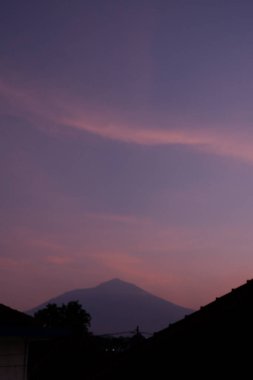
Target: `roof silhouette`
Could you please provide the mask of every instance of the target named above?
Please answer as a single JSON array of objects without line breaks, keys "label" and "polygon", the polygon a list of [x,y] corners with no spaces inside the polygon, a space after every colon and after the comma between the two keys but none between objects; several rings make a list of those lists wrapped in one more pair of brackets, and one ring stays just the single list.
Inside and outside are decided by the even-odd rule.
[{"label": "roof silhouette", "polygon": [[181,330],[184,334],[187,331],[192,332],[199,329],[206,329],[209,324],[212,329],[222,328],[223,332],[224,330],[232,329],[234,334],[239,327],[242,328],[241,323],[248,328],[250,328],[253,320],[253,278],[244,284],[232,290],[228,293],[220,297],[218,297],[212,302],[202,307],[197,311],[185,316],[185,318],[172,324],[167,328],[157,333],[156,336],[166,336],[172,334],[179,333]]},{"label": "roof silhouette", "polygon": [[71,333],[66,329],[60,328],[45,328],[40,324],[31,316],[2,304],[0,304],[0,337],[11,337],[15,336],[30,337],[50,337],[67,336]]},{"label": "roof silhouette", "polygon": [[[253,377],[252,354],[251,350],[253,339],[253,279],[249,281],[203,307],[179,321],[172,324],[167,328],[154,334],[138,352],[130,354],[123,364],[124,370],[121,371],[121,379],[129,379],[134,372],[136,378],[164,378],[164,374],[172,378],[183,378],[192,376],[196,379],[213,378],[236,378],[241,379]],[[109,372],[107,378],[116,379],[120,369]]]},{"label": "roof silhouette", "polygon": [[34,325],[34,319],[30,316],[26,314],[11,308],[2,304],[0,304],[0,326],[10,326],[8,327],[15,326],[23,326],[21,327]]}]

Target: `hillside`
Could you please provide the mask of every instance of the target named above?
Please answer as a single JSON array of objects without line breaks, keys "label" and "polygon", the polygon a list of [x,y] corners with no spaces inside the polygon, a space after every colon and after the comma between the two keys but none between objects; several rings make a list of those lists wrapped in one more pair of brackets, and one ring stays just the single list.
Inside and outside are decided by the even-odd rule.
[{"label": "hillside", "polygon": [[73,300],[78,300],[86,311],[92,316],[91,329],[92,333],[100,334],[122,332],[127,332],[135,329],[138,324],[141,330],[151,333],[167,327],[171,323],[182,318],[193,311],[167,301],[151,294],[133,284],[117,279],[110,280],[112,281],[105,282],[93,288],[76,289],[60,295],[51,299],[31,310],[31,314],[42,308],[49,303],[63,304]]}]

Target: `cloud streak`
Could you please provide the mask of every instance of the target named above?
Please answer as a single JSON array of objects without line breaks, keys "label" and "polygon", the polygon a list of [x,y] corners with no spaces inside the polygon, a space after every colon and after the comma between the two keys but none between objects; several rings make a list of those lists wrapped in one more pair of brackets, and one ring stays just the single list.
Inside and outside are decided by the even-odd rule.
[{"label": "cloud streak", "polygon": [[213,154],[233,158],[252,165],[253,163],[253,137],[240,134],[240,128],[235,132],[234,128],[226,128],[222,127],[213,129],[209,126],[190,126],[176,125],[174,128],[169,122],[167,128],[148,127],[133,125],[129,126],[121,122],[110,122],[106,120],[103,122],[95,122],[93,116],[83,111],[79,101],[67,98],[52,91],[42,91],[40,92],[28,87],[24,88],[10,84],[0,78],[0,96],[8,102],[13,112],[20,113],[27,118],[36,120],[36,124],[42,124],[46,121],[72,129],[78,130],[98,136],[102,138],[129,144],[134,144],[148,146],[161,146],[178,145],[188,147],[209,154]]},{"label": "cloud streak", "polygon": [[86,216],[91,219],[115,223],[120,223],[124,224],[137,225],[141,224],[148,225],[151,223],[151,219],[138,217],[134,215],[119,214],[103,213],[87,213]]},{"label": "cloud streak", "polygon": [[62,123],[70,127],[79,129],[99,136],[107,139],[147,146],[157,146],[176,145],[189,146],[193,148],[206,153],[235,158],[248,163],[253,164],[253,139],[243,136],[239,133],[234,133],[224,132],[223,130],[212,132],[211,128],[195,128],[185,129],[182,127],[170,127],[162,129],[158,128],[153,129],[141,127],[131,127],[119,125],[92,125],[81,119],[63,119]]}]

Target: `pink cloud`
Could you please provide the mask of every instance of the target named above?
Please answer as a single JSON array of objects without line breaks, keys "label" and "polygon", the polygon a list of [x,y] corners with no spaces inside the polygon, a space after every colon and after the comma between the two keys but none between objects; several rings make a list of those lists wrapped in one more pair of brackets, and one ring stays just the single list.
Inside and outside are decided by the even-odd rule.
[{"label": "pink cloud", "polygon": [[20,264],[19,261],[19,260],[11,258],[4,257],[0,257],[0,265],[1,269],[7,270],[8,269],[14,269],[18,268]]},{"label": "pink cloud", "polygon": [[27,239],[27,244],[31,247],[40,248],[38,249],[43,249],[55,252],[64,252],[66,249],[63,245],[58,243],[54,241],[52,241],[46,238],[38,238],[32,237]]},{"label": "pink cloud", "polygon": [[[243,246],[246,236],[250,242],[250,228],[241,239],[235,229],[219,227],[220,231],[213,236],[213,232],[204,228],[200,230],[168,227],[164,228],[155,224],[145,226],[140,235],[139,227],[136,232],[137,239],[130,234],[128,238],[133,239],[132,246],[116,247],[108,247],[106,239],[102,241],[101,248],[93,246],[93,249],[87,249],[85,241],[81,240],[76,247],[73,243],[77,235],[72,236],[70,245],[64,250],[60,243],[49,234],[48,236],[33,233],[29,230],[21,233],[18,241],[14,242],[17,258],[0,258],[1,280],[9,284],[3,294],[7,295],[11,290],[20,304],[31,307],[38,303],[39,299],[43,301],[59,293],[76,287],[80,288],[95,285],[100,282],[114,277],[118,277],[134,283],[154,293],[177,303],[191,307],[197,307],[213,299],[216,295],[226,291],[231,287],[244,281],[246,276],[252,272],[251,253],[251,246]],[[32,285],[35,296],[30,300],[26,294]],[[36,248],[43,250],[43,255],[38,259]],[[238,250],[241,254],[240,264],[238,264]],[[100,236],[96,230],[94,236]],[[230,264],[228,269],[228,260]]]},{"label": "pink cloud", "polygon": [[47,256],[45,260],[48,263],[56,265],[67,265],[73,262],[73,259],[71,257],[63,256]]},{"label": "pink cloud", "polygon": [[101,213],[89,213],[85,215],[87,216],[87,217],[92,219],[104,221],[109,222],[121,223],[126,224],[149,224],[151,223],[150,219],[146,218],[142,218],[134,215],[128,215],[124,214],[120,215],[121,214]]},{"label": "pink cloud", "polygon": [[0,96],[10,104],[12,108],[12,112],[16,112],[28,118],[36,120],[36,125],[41,127],[45,121],[51,121],[50,128],[44,125],[44,129],[52,131],[52,124],[64,126],[70,129],[76,129],[99,136],[103,138],[122,142],[149,146],[170,145],[176,145],[189,146],[193,149],[212,154],[229,157],[251,164],[253,163],[253,140],[252,136],[244,136],[238,127],[236,133],[233,125],[233,132],[229,128],[225,131],[223,127],[214,125],[215,129],[209,126],[194,125],[193,121],[190,125],[182,125],[172,121],[164,128],[149,128],[139,125],[125,125],[123,121],[116,122],[106,121],[107,117],[105,115],[105,121],[94,121],[94,115],[91,115],[85,111],[85,104],[81,104],[81,100],[66,97],[63,93],[59,94],[57,91],[49,90],[35,89],[31,86],[14,85],[6,80],[0,79]]},{"label": "pink cloud", "polygon": [[186,128],[179,126],[173,127],[169,126],[163,129],[159,128],[154,129],[136,126],[127,126],[119,124],[112,125],[95,125],[83,119],[69,119],[61,118],[62,124],[88,132],[108,139],[141,145],[152,146],[176,145],[189,146],[193,148],[206,153],[235,158],[251,164],[253,163],[253,139],[249,136],[242,136],[240,132],[234,133],[223,132],[222,126],[219,131],[212,131],[211,127],[205,128],[198,127]]}]

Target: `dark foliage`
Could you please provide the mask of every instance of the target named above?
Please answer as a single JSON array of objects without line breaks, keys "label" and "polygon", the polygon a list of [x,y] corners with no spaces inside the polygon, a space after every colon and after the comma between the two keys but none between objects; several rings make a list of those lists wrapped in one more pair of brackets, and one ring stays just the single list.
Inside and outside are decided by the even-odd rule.
[{"label": "dark foliage", "polygon": [[78,301],[72,301],[67,304],[63,304],[59,306],[55,304],[48,304],[45,308],[40,310],[36,312],[34,317],[39,323],[45,327],[58,328],[66,328],[70,329],[79,333],[87,333],[90,325],[91,318],[89,314],[84,310]]}]

